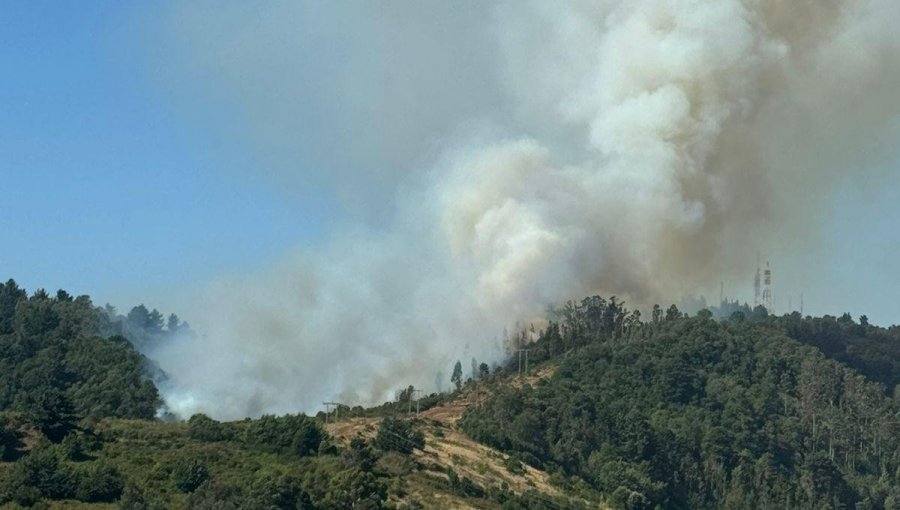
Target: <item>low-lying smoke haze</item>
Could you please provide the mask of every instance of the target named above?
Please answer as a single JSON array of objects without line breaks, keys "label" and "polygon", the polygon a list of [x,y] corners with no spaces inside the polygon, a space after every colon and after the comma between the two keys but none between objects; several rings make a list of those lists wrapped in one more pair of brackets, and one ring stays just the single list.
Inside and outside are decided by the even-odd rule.
[{"label": "low-lying smoke haze", "polygon": [[[758,253],[816,251],[823,211],[837,188],[849,186],[861,193],[895,178],[889,170],[900,128],[900,34],[893,0],[718,0],[632,0],[588,2],[512,2],[496,5],[399,3],[319,8],[273,3],[260,12],[190,4],[173,11],[166,34],[168,45],[187,48],[183,63],[206,80],[228,84],[222,101],[239,103],[243,122],[231,129],[260,151],[262,165],[282,182],[298,187],[323,185],[345,199],[359,218],[337,228],[323,245],[300,249],[275,267],[214,285],[197,317],[203,334],[153,353],[171,377],[165,396],[172,409],[184,416],[200,410],[221,418],[313,410],[325,399],[361,403],[382,401],[408,383],[434,391],[437,371],[447,373],[455,359],[499,360],[504,329],[539,320],[548,305],[594,293],[615,294],[634,306],[673,302],[686,295],[717,295],[719,280],[748,281]],[[319,118],[301,115],[298,105],[314,100],[312,89],[329,91],[331,104],[316,106]],[[361,113],[316,126],[345,102]],[[333,74],[309,76],[310,63],[323,59]],[[336,167],[308,167],[340,154]],[[343,27],[337,35],[321,27],[330,23]]]}]

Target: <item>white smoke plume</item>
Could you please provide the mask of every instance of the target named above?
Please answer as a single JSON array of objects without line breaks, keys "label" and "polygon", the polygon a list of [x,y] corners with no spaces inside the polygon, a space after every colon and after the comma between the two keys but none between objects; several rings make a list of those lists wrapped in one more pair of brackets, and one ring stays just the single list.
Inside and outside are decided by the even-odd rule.
[{"label": "white smoke plume", "polygon": [[446,142],[428,171],[407,178],[396,193],[390,224],[383,228],[339,227],[327,246],[302,250],[270,271],[218,284],[209,294],[209,309],[201,338],[171,346],[155,355],[173,378],[165,396],[173,410],[186,415],[200,410],[225,419],[270,412],[315,411],[322,400],[337,399],[350,403],[380,402],[408,383],[433,390],[435,372],[448,373],[455,359],[497,360],[504,328],[540,318],[547,305],[594,293],[615,294],[638,306],[676,301],[677,297],[715,288],[720,278],[751,268],[760,247],[813,241],[801,239],[833,186],[876,181],[879,163],[893,156],[900,124],[900,11],[892,0],[624,0],[589,2],[512,2],[496,6],[491,19],[505,96],[520,126],[528,126],[528,136],[486,134],[478,128]]}]

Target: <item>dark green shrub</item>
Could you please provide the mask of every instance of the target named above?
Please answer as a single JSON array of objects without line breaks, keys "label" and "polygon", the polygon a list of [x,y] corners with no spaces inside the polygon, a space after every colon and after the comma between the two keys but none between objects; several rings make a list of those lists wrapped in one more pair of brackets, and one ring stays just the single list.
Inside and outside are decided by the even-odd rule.
[{"label": "dark green shrub", "polygon": [[523,476],[526,472],[525,468],[523,464],[519,459],[514,456],[511,456],[506,459],[505,464],[507,471],[513,474]]},{"label": "dark green shrub", "polygon": [[19,454],[19,450],[24,446],[21,440],[21,435],[9,422],[5,417],[0,417],[0,461],[10,461],[15,460]]},{"label": "dark green shrub", "polygon": [[37,446],[27,455],[18,460],[14,465],[5,482],[4,492],[13,496],[16,501],[30,500],[34,494],[38,494],[40,498],[55,499],[66,499],[74,496],[77,488],[77,478],[69,467],[60,462],[60,452],[56,447],[43,442]]},{"label": "dark green shrub", "polygon": [[449,468],[447,470],[450,491],[465,497],[481,498],[485,496],[485,490],[476,484],[470,479],[466,477],[459,477],[453,469]]},{"label": "dark green shrub", "polygon": [[172,480],[176,488],[180,491],[186,493],[192,492],[198,488],[209,479],[209,474],[207,468],[201,463],[193,458],[189,460],[182,460],[176,463],[172,470]]},{"label": "dark green shrub", "polygon": [[303,489],[299,480],[290,476],[266,476],[255,481],[251,488],[249,496],[242,506],[248,508],[285,509],[310,510],[317,508],[313,505],[310,495]]},{"label": "dark green shrub", "polygon": [[252,421],[245,430],[245,443],[278,453],[299,455],[303,456],[317,453],[327,437],[326,432],[315,419],[300,414],[298,415],[287,415],[280,417],[269,415],[262,416],[259,420]]},{"label": "dark green shrub", "polygon": [[370,510],[381,509],[386,495],[386,488],[377,478],[374,474],[362,471],[355,467],[329,475],[325,481],[326,486],[316,488],[320,493],[320,498],[313,501],[316,508],[339,509],[349,508]]},{"label": "dark green shrub", "polygon": [[[198,487],[188,498],[188,507],[192,510],[235,510],[241,507],[239,493],[233,488],[208,480]],[[253,506],[251,507],[243,506],[243,508],[273,508],[266,506]]]},{"label": "dark green shrub", "polygon": [[234,438],[234,430],[229,425],[223,424],[211,418],[204,414],[194,414],[188,421],[188,433],[191,438],[206,442],[226,441]]},{"label": "dark green shrub", "polygon": [[352,439],[350,443],[349,448],[342,453],[342,457],[346,465],[355,465],[364,471],[371,471],[377,460],[377,457],[373,451],[371,446],[361,437],[357,436]]},{"label": "dark green shrub", "polygon": [[167,510],[168,506],[165,503],[150,499],[139,486],[131,482],[126,481],[125,485],[120,498],[117,504],[117,508],[121,510]]},{"label": "dark green shrub", "polygon": [[409,454],[415,449],[423,449],[425,445],[424,434],[416,428],[413,421],[390,418],[385,418],[379,425],[378,432],[373,442],[375,447],[385,451],[394,451],[402,453]]},{"label": "dark green shrub", "polygon": [[95,462],[80,473],[76,497],[78,500],[86,502],[111,502],[117,500],[121,496],[124,485],[124,478],[114,466],[101,462]]}]

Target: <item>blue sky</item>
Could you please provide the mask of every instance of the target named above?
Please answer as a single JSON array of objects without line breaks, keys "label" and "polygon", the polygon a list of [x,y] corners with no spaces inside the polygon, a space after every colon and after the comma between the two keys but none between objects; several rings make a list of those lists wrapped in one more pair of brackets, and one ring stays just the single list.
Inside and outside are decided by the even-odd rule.
[{"label": "blue sky", "polygon": [[[438,3],[356,5],[320,3],[223,4],[215,24],[203,18],[213,3],[4,2],[0,11],[0,213],[0,279],[13,278],[27,288],[65,289],[125,308],[141,302],[177,313],[193,291],[222,275],[245,274],[264,268],[300,247],[317,245],[341,222],[385,223],[394,191],[432,161],[438,146],[463,122],[510,117],[494,75],[489,34],[481,30],[484,10],[477,1],[460,10]],[[815,232],[820,250],[797,254],[787,242],[783,252],[771,254],[783,296],[804,293],[808,312],[867,314],[880,323],[900,322],[900,232],[897,209],[900,193],[898,186],[866,186],[870,191],[856,195],[850,173],[843,194],[835,195]],[[746,300],[753,267],[745,282],[725,282]],[[879,176],[896,175],[896,165]]]},{"label": "blue sky", "polygon": [[217,137],[215,129],[190,122],[177,110],[183,105],[162,88],[147,65],[146,40],[129,33],[139,13],[118,2],[52,3],[6,2],[0,17],[0,68],[4,69],[0,92],[0,227],[4,240],[0,256],[0,278],[13,277],[27,288],[64,288],[125,306],[140,298],[142,286],[151,299],[167,289],[180,290],[189,282],[202,281],[220,273],[248,270],[282,254],[292,246],[319,238],[329,217],[327,201],[310,191],[302,200],[280,191],[276,184],[255,170],[254,155]]},{"label": "blue sky", "polygon": [[[0,96],[0,225],[7,244],[0,254],[0,278],[13,278],[30,290],[41,287],[90,294],[99,305],[108,301],[122,308],[141,302],[170,309],[184,306],[201,287],[220,276],[246,274],[323,240],[333,224],[352,220],[366,224],[385,224],[396,185],[412,171],[427,164],[423,158],[436,136],[500,103],[482,81],[487,73],[464,74],[483,53],[485,33],[464,35],[444,24],[456,17],[455,26],[471,24],[481,9],[458,10],[438,4],[385,8],[365,4],[293,3],[130,3],[95,1],[73,3],[7,2],[0,17],[0,66],[4,70]],[[429,69],[435,53],[458,71],[435,73]],[[435,26],[431,27],[404,18],[416,9]],[[386,63],[376,57],[387,54],[397,56]],[[213,23],[205,18],[212,9],[217,13]],[[415,79],[405,71],[418,68]]]}]

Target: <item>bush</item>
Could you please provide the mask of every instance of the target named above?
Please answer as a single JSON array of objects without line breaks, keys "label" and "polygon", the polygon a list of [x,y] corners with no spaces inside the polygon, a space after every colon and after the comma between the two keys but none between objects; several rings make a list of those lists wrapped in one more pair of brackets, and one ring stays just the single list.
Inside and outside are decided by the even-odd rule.
[{"label": "bush", "polygon": [[86,502],[111,502],[117,500],[122,494],[124,483],[124,479],[116,468],[108,464],[101,462],[95,462],[80,474],[76,496],[78,500]]},{"label": "bush", "polygon": [[[192,493],[188,499],[188,507],[192,510],[235,510],[239,508],[240,500],[238,492],[230,487],[219,484],[212,481],[205,481],[197,490]],[[254,508],[272,508],[259,506]],[[288,508],[286,507],[273,507],[276,508]]]},{"label": "bush", "polygon": [[33,449],[29,454],[18,460],[4,482],[0,492],[7,494],[7,498],[14,500],[26,506],[35,498],[60,499],[66,499],[74,496],[77,488],[77,479],[72,471],[64,464],[60,462],[60,453],[56,447],[43,443]]},{"label": "bush", "polygon": [[523,464],[519,459],[514,456],[511,456],[506,459],[505,464],[507,471],[513,474],[518,475],[523,475],[527,472]]},{"label": "bush", "polygon": [[315,488],[322,491],[321,497],[313,502],[319,508],[351,508],[363,510],[373,510],[383,508],[383,502],[386,497],[386,488],[373,473],[360,471],[357,467],[353,467],[328,476],[326,486]]},{"label": "bush", "polygon": [[292,454],[303,456],[317,453],[320,447],[327,437],[326,433],[315,419],[300,414],[278,417],[267,415],[263,416],[258,420],[252,421],[245,430],[245,442],[277,453]]},{"label": "bush", "polygon": [[188,421],[188,435],[193,439],[209,442],[226,441],[234,438],[234,431],[231,426],[224,424],[213,419],[204,414],[200,413],[192,416]]},{"label": "bush", "polygon": [[21,440],[21,434],[13,428],[6,418],[0,416],[0,461],[10,461],[14,460],[18,454],[18,450],[23,446]]},{"label": "bush", "polygon": [[187,493],[193,492],[209,479],[209,474],[207,468],[197,460],[192,459],[190,460],[183,460],[176,463],[172,471],[172,479],[177,489],[182,492]]},{"label": "bush", "polygon": [[449,467],[447,471],[450,489],[452,492],[465,497],[482,498],[485,496],[485,491],[470,479],[466,477],[460,477]]},{"label": "bush", "polygon": [[349,448],[342,453],[342,458],[348,466],[356,465],[363,471],[371,471],[377,460],[377,458],[370,445],[361,437],[358,436],[351,439]]},{"label": "bush", "polygon": [[117,506],[121,510],[148,510],[149,506],[146,502],[143,492],[139,487],[130,482],[125,484]]},{"label": "bush", "polygon": [[379,425],[378,432],[373,442],[374,446],[385,451],[394,451],[406,454],[412,453],[413,449],[424,449],[425,443],[424,434],[420,431],[416,429],[415,425],[412,421],[390,418],[385,418]]},{"label": "bush", "polygon": [[266,476],[255,481],[251,488],[248,500],[244,502],[244,508],[286,509],[311,510],[315,508],[309,494],[302,488],[299,480],[289,476]]},{"label": "bush", "polygon": [[117,508],[121,510],[167,510],[169,505],[155,500],[149,499],[141,488],[135,484],[130,482],[126,482],[120,498],[117,504]]},{"label": "bush", "polygon": [[100,448],[100,440],[96,435],[89,431],[83,431],[85,432],[71,433],[65,437],[59,446],[64,459],[77,462],[91,459],[89,452],[94,451]]}]

